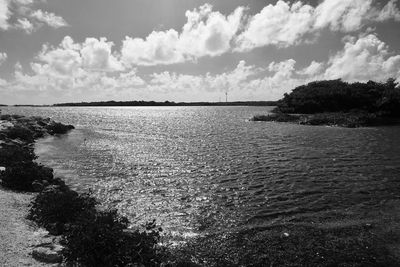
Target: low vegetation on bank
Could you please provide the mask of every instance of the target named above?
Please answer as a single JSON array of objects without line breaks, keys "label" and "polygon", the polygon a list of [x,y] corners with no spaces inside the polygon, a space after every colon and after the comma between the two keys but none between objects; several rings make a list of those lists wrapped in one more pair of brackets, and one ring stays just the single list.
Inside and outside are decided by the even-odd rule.
[{"label": "low vegetation on bank", "polygon": [[258,115],[252,118],[253,121],[269,121],[294,122],[305,125],[324,125],[350,127],[357,127],[375,125],[384,125],[400,122],[400,88],[394,79],[389,79],[384,83],[370,81],[363,83],[359,82],[355,83],[348,83],[340,80],[318,81],[297,87],[289,94],[285,94],[283,98],[279,100],[273,114],[264,116]]}]

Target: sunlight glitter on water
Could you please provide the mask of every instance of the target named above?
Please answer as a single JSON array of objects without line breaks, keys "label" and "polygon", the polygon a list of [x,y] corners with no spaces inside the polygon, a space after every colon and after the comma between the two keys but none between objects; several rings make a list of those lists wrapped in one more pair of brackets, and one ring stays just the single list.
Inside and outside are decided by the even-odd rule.
[{"label": "sunlight glitter on water", "polygon": [[38,142],[36,149],[40,161],[52,167],[72,185],[80,190],[92,189],[105,205],[116,207],[134,223],[141,223],[154,218],[165,228],[180,232],[191,232],[197,229],[217,230],[223,228],[243,225],[247,227],[290,221],[296,221],[332,210],[343,212],[350,208],[360,209],[365,207],[379,209],[381,202],[397,198],[400,187],[400,127],[349,129],[326,127],[314,127],[280,123],[253,123],[245,120],[253,115],[266,112],[267,108],[257,107],[163,107],[159,108],[10,108],[10,112],[31,115],[50,116],[56,120],[76,125],[77,129],[66,136],[43,139]]}]

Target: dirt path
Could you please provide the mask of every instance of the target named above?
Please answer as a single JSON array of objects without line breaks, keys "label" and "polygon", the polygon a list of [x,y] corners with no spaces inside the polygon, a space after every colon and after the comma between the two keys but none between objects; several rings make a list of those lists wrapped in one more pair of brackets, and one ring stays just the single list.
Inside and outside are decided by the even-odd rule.
[{"label": "dirt path", "polygon": [[0,266],[8,267],[25,266],[57,266],[53,264],[47,264],[39,262],[32,258],[31,253],[34,246],[48,241],[49,237],[45,237],[47,232],[36,227],[28,220],[24,218],[27,214],[29,203],[34,194],[18,193],[4,190],[0,186]]}]

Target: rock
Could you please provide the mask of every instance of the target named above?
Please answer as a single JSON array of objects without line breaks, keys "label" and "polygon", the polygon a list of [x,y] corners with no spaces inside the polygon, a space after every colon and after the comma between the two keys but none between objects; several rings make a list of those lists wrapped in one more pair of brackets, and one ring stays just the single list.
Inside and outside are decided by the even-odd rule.
[{"label": "rock", "polygon": [[33,182],[32,183],[32,187],[35,193],[36,192],[41,192],[44,188],[44,186],[40,181],[36,180]]},{"label": "rock", "polygon": [[33,258],[39,261],[49,263],[60,263],[62,260],[61,252],[63,248],[62,246],[58,245],[53,245],[53,244],[48,246],[42,247],[38,247],[33,250],[32,254]]},{"label": "rock", "polygon": [[289,233],[285,232],[283,234],[284,237],[289,237]]}]

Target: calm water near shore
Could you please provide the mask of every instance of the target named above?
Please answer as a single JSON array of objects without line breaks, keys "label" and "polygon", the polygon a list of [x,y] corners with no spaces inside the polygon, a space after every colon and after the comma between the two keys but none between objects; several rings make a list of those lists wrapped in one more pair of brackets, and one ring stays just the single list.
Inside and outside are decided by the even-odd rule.
[{"label": "calm water near shore", "polygon": [[2,109],[4,113],[45,116],[64,123],[73,124],[77,128],[66,136],[45,138],[37,142],[36,151],[41,162],[51,167],[71,185],[79,190],[92,189],[105,205],[116,207],[134,222],[142,222],[155,218],[165,228],[182,232],[190,232],[195,229],[217,230],[231,226],[240,227],[264,226],[277,223],[306,221],[331,211],[344,214],[350,212],[361,213],[368,210],[378,210],[388,201],[399,198],[400,186],[400,126],[349,129],[345,128],[302,126],[293,124],[269,122],[248,122],[253,115],[267,113],[271,107],[59,107],[7,107]]}]

